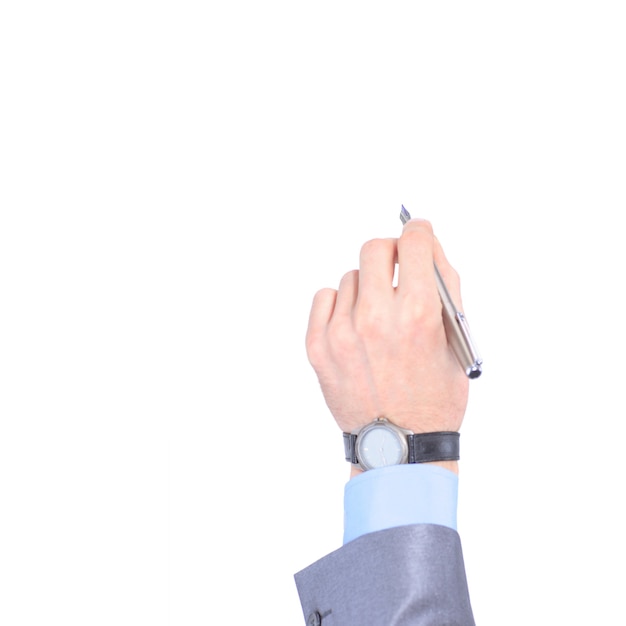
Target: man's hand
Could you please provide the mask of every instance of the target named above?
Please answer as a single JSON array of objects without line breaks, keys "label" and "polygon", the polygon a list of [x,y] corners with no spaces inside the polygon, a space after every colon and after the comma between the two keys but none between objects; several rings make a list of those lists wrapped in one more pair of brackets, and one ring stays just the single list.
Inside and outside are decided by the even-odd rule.
[{"label": "man's hand", "polygon": [[[433,261],[437,265],[454,302],[461,306],[459,278],[446,259],[428,221],[412,220],[406,224],[400,239],[379,239],[370,241],[361,248],[360,269],[349,272],[342,279],[338,290],[324,288],[316,294],[312,306],[306,342],[309,359],[317,374],[327,404],[342,431],[349,432],[381,416],[415,432],[456,431],[460,428],[467,404],[469,382],[448,344],[442,320],[442,307],[435,280]],[[396,261],[398,265],[397,287],[392,286]]]}]

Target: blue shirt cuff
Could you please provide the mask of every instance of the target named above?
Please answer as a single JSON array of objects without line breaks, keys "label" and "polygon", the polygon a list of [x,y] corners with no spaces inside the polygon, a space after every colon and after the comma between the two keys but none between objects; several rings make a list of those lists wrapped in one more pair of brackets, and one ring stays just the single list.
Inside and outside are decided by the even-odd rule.
[{"label": "blue shirt cuff", "polygon": [[393,527],[423,523],[442,525],[457,530],[458,475],[437,465],[407,464],[392,466],[366,471],[350,480],[345,486],[344,495],[344,544],[365,534]]}]

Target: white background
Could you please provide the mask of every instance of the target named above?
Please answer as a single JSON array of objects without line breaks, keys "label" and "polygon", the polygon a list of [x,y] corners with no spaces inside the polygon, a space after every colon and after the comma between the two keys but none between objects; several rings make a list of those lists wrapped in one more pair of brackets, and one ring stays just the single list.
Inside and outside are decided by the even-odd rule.
[{"label": "white background", "polygon": [[343,484],[348,476],[339,432],[328,412],[304,352],[304,334],[312,295],[357,265],[360,246],[369,238],[398,235],[400,203],[431,221],[462,281],[465,308],[485,361],[485,375],[473,383],[464,427],[459,521],[473,606],[478,624],[625,623],[623,479],[625,346],[623,285],[626,142],[626,23],[621,2],[139,2],[2,2],[0,16],[0,622],[9,626],[28,624],[300,624],[302,618],[292,573],[341,545]]}]

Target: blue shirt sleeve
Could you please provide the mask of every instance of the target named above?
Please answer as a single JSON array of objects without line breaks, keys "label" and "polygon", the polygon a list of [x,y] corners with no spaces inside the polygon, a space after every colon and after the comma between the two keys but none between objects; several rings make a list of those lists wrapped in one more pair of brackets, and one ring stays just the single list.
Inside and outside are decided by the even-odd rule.
[{"label": "blue shirt sleeve", "polygon": [[345,486],[344,495],[344,544],[355,539],[364,534],[399,526],[424,523],[442,525],[457,530],[458,475],[439,466],[427,464],[404,464],[366,471],[350,480]]}]

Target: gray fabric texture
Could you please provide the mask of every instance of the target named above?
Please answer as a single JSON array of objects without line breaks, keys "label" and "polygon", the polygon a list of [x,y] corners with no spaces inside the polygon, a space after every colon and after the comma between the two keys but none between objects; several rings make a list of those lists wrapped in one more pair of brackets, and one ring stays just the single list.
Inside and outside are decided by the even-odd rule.
[{"label": "gray fabric texture", "polygon": [[429,524],[420,524],[389,529],[365,535],[347,544],[296,574],[295,579],[303,610],[305,623],[320,623],[325,626],[475,626],[470,603],[459,534],[448,527]]}]

